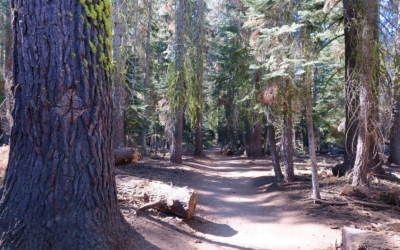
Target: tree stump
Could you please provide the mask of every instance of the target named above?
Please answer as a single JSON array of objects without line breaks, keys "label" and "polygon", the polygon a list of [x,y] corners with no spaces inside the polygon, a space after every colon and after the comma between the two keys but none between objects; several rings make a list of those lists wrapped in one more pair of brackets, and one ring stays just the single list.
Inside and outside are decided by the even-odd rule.
[{"label": "tree stump", "polygon": [[123,165],[137,162],[140,158],[140,155],[138,151],[132,148],[118,148],[120,149],[115,149],[114,152],[115,166]]}]

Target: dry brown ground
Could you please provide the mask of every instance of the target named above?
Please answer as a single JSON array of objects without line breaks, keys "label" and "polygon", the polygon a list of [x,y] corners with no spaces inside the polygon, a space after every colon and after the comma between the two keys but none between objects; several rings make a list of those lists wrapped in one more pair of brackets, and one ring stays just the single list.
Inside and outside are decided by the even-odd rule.
[{"label": "dry brown ground", "polygon": [[[382,230],[382,225],[391,222],[399,222],[399,212],[352,205],[346,206],[323,206],[314,204],[310,198],[311,192],[311,185],[308,159],[298,158],[295,163],[296,185],[282,186],[275,182],[272,166],[269,159],[251,159],[244,157],[232,157],[220,155],[217,148],[206,151],[207,158],[185,157],[183,165],[170,164],[166,159],[147,159],[138,163],[119,167],[117,171],[117,182],[119,199],[122,212],[138,233],[137,238],[140,249],[257,249],[332,249],[335,243],[340,244],[341,238],[340,227],[347,226],[378,231],[389,236],[398,237],[399,232]],[[187,186],[196,190],[199,199],[194,218],[190,220],[185,220],[153,210],[137,213],[137,208],[144,202],[129,198],[142,193],[157,182],[165,183],[180,187]],[[338,162],[339,158],[326,156],[318,158],[322,199],[344,201],[354,198],[343,197],[339,193],[339,188],[350,181],[345,178],[338,178],[331,176],[330,168]],[[381,181],[381,185],[396,189],[400,188],[396,182]],[[388,244],[400,247],[400,243],[394,241]],[[398,169],[390,169],[395,174]],[[0,153],[0,159],[4,158]]]},{"label": "dry brown ground", "polygon": [[[374,230],[389,222],[398,222],[399,213],[392,210],[380,210],[352,205],[343,207],[333,206],[323,206],[314,204],[310,198],[311,190],[310,172],[308,159],[296,159],[295,169],[298,185],[282,186],[275,182],[272,167],[269,159],[251,159],[244,157],[221,156],[216,148],[207,152],[208,159],[186,157],[182,165],[174,165],[165,160],[154,160],[121,167],[118,176],[120,197],[139,194],[145,191],[146,187],[158,182],[171,183],[176,186],[188,186],[198,191],[199,201],[194,218],[187,221],[155,211],[136,213],[135,209],[144,203],[140,201],[125,202],[121,208],[127,219],[147,239],[141,243],[144,249],[331,249],[336,241],[339,246],[341,239],[341,226],[348,226],[365,229]],[[350,198],[340,196],[338,188],[351,181],[344,178],[332,177],[330,168],[338,162],[340,158],[319,156],[321,194],[323,199],[342,201]],[[137,186],[129,190],[124,186],[129,180]],[[382,185],[390,185],[394,188],[398,187],[396,183],[381,182]],[[395,237],[396,232],[384,232]],[[400,242],[393,242],[388,245],[397,244],[400,248]]]}]

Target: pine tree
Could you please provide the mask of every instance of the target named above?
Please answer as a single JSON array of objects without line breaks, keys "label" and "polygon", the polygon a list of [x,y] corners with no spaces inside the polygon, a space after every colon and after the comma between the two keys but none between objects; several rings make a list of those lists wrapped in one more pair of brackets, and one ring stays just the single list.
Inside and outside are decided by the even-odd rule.
[{"label": "pine tree", "polygon": [[114,173],[111,80],[112,51],[111,3],[107,1],[43,1],[12,0],[14,45],[13,50],[13,86],[15,98],[15,107],[13,111],[14,122],[11,134],[10,159],[1,191],[0,214],[0,237],[1,247],[5,249],[136,249],[132,227],[127,223],[118,208]]}]

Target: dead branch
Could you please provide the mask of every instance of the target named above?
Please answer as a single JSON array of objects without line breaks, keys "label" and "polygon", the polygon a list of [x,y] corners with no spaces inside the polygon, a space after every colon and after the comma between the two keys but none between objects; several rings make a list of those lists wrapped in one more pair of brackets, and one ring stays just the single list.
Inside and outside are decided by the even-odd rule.
[{"label": "dead branch", "polygon": [[318,204],[327,205],[345,206],[349,204],[348,202],[342,202],[330,201],[319,199],[314,199],[314,203]]}]

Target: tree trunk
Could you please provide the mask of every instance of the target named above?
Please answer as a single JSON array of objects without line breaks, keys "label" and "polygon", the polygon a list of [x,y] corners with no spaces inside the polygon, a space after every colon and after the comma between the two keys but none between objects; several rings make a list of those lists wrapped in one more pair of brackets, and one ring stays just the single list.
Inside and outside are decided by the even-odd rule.
[{"label": "tree trunk", "polygon": [[254,113],[254,120],[257,122],[254,124],[250,124],[249,121],[246,121],[246,129],[247,127],[246,135],[246,139],[247,147],[246,152],[248,157],[256,157],[263,156],[262,149],[262,132],[261,125],[258,120],[258,115]]},{"label": "tree trunk", "polygon": [[268,126],[264,126],[264,131],[263,135],[264,143],[262,151],[262,155],[265,156],[267,154],[268,150]]},{"label": "tree trunk", "polygon": [[397,96],[394,111],[394,123],[391,129],[390,142],[390,151],[389,160],[388,158],[389,163],[397,165],[400,165],[400,98],[398,97]]},{"label": "tree trunk", "polygon": [[[400,53],[400,29],[397,29],[396,32],[394,50],[395,48],[395,54],[397,58],[395,84],[396,88],[394,94],[395,100],[395,104],[393,108],[394,119],[394,123],[391,129],[390,142],[390,153],[388,161],[392,164],[400,165],[400,95],[398,86],[400,81],[399,75],[400,69],[399,61]],[[396,1],[397,7],[396,5],[397,15],[397,24],[400,28],[400,1],[398,0]]]},{"label": "tree trunk", "polygon": [[[148,98],[149,94],[148,88],[150,87],[150,55],[151,57],[150,48],[151,36],[152,14],[152,1],[148,1],[148,19],[146,35],[146,47],[145,51],[146,55],[145,60],[145,76],[143,84],[143,87],[145,91],[144,94],[144,103],[145,107],[143,116],[148,119],[149,111],[149,102]],[[147,146],[148,126],[145,125],[143,131],[142,137],[142,141],[143,155],[147,154],[146,150]]]},{"label": "tree trunk", "polygon": [[293,117],[291,107],[291,97],[289,97],[284,105],[283,110],[283,136],[282,149],[284,165],[284,182],[290,182],[294,181],[294,175],[293,158],[294,154],[293,147]]},{"label": "tree trunk", "polygon": [[197,88],[198,106],[196,109],[196,118],[195,139],[195,147],[194,156],[205,156],[203,149],[202,129],[203,107],[203,85],[204,63],[204,46],[203,42],[204,38],[204,0],[197,0],[197,11],[198,15],[197,22],[197,51],[196,49],[197,55],[197,78],[198,84]]},{"label": "tree trunk", "polygon": [[307,122],[307,126],[309,149],[310,160],[311,166],[313,194],[312,199],[321,199],[319,188],[318,172],[317,169],[318,169],[316,157],[316,152],[314,134],[314,130],[313,117],[311,88],[312,80],[312,72],[309,65],[306,71],[305,81],[306,83],[306,104]]},{"label": "tree trunk", "polygon": [[112,39],[110,18],[111,4],[107,1],[94,1],[86,4],[102,4],[103,8],[95,16],[77,0],[45,1],[12,0],[14,45],[13,50],[13,87],[15,99],[15,107],[12,113],[14,120],[11,136],[10,157],[1,193],[0,210],[0,240],[2,249],[135,249],[134,232],[132,228],[125,220],[118,208],[114,170],[111,83],[110,79],[112,58],[110,45]]},{"label": "tree trunk", "polygon": [[361,57],[359,46],[359,38],[358,29],[355,25],[360,23],[357,11],[359,8],[358,0],[343,0],[344,19],[345,49],[345,93],[346,103],[345,142],[344,169],[348,170],[353,168],[355,159],[357,143],[357,130],[358,126],[357,111],[356,111],[359,104],[358,95],[356,91],[358,84],[355,78],[357,73],[355,69],[356,69],[357,60],[356,59]]},{"label": "tree trunk", "polygon": [[371,105],[373,105],[372,88],[374,81],[376,52],[373,48],[374,44],[374,15],[376,6],[374,0],[364,0],[365,21],[363,31],[362,54],[362,65],[361,70],[362,74],[360,78],[360,90],[359,113],[358,117],[359,122],[359,126],[357,144],[357,150],[352,183],[353,186],[365,185],[369,185],[367,174],[369,169],[369,165],[371,145],[372,140],[371,135],[371,129],[369,126],[371,115]]},{"label": "tree trunk", "polygon": [[113,0],[113,11],[112,20],[114,25],[113,30],[112,47],[113,45],[113,60],[116,64],[113,73],[113,83],[114,87],[113,92],[114,116],[113,114],[114,137],[114,149],[124,147],[125,142],[124,127],[125,96],[124,92],[125,68],[125,63],[126,57],[125,53],[124,48],[122,48],[125,44],[125,29],[123,21],[120,17],[126,15],[126,8],[124,0]]},{"label": "tree trunk", "polygon": [[176,17],[176,50],[175,69],[177,74],[177,78],[175,88],[175,97],[172,110],[172,139],[170,159],[171,163],[182,164],[182,156],[183,152],[182,147],[183,117],[183,109],[184,101],[183,97],[184,75],[184,44],[185,10],[186,0],[178,0],[177,12]]},{"label": "tree trunk", "polygon": [[271,158],[275,174],[275,176],[278,182],[282,182],[284,178],[280,166],[278,153],[276,147],[275,132],[275,128],[273,124],[274,123],[274,119],[271,111],[269,106],[266,106],[265,110],[265,114],[267,118],[268,124],[268,135],[270,146],[270,150]]},{"label": "tree trunk", "polygon": [[253,143],[253,138],[251,129],[252,127],[248,118],[247,120],[246,118],[245,123],[245,136],[246,146],[245,150],[247,158],[248,157],[252,157]]},{"label": "tree trunk", "polygon": [[373,57],[374,61],[372,62],[373,72],[373,81],[371,85],[371,103],[374,103],[370,108],[370,116],[368,120],[368,127],[371,132],[370,136],[371,140],[370,144],[370,148],[369,165],[370,169],[374,174],[385,175],[385,172],[382,166],[383,160],[379,152],[379,147],[385,144],[384,139],[380,135],[378,125],[380,117],[379,106],[379,96],[380,74],[379,66],[380,64],[380,59],[378,55],[380,49],[380,45],[379,38],[380,32],[379,28],[375,28],[375,27],[379,27],[380,23],[379,10],[379,1],[374,1],[375,6],[374,11],[374,47],[375,45],[374,51],[376,56]]}]

